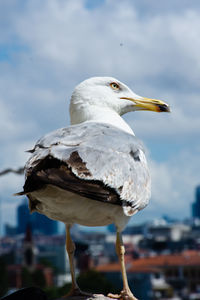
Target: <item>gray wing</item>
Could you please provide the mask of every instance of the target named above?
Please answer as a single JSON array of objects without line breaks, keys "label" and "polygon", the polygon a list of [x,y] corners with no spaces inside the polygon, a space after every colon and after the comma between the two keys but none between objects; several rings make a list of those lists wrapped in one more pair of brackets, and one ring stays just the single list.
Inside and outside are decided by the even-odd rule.
[{"label": "gray wing", "polygon": [[[26,176],[29,177],[37,167],[42,162],[48,157],[53,158],[61,162],[65,163],[73,174],[74,178],[78,178],[79,182],[85,183],[83,190],[86,192],[92,184],[98,184],[104,187],[104,191],[109,190],[117,195],[126,215],[130,215],[143,208],[147,205],[150,197],[150,178],[144,153],[141,143],[133,136],[111,125],[89,122],[65,128],[59,129],[45,136],[37,142],[35,148],[31,150],[32,154],[26,165]],[[68,186],[70,191],[70,180]],[[106,201],[104,195],[103,201]],[[102,201],[100,196],[98,200]],[[90,195],[90,198],[95,198]],[[95,194],[95,188],[93,194]]]}]

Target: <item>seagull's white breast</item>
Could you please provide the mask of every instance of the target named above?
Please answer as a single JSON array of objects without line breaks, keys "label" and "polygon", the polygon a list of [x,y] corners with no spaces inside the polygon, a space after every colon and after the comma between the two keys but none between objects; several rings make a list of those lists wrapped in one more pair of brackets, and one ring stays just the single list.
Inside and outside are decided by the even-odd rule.
[{"label": "seagull's white breast", "polygon": [[119,230],[123,230],[129,220],[130,217],[126,216],[123,211],[122,206],[105,203],[85,198],[52,185],[47,185],[46,187],[40,190],[30,193],[32,198],[40,199],[40,203],[36,204],[36,211],[45,215],[52,219],[61,221],[68,224],[73,224],[75,223],[86,226],[103,226],[108,225],[114,223]]}]

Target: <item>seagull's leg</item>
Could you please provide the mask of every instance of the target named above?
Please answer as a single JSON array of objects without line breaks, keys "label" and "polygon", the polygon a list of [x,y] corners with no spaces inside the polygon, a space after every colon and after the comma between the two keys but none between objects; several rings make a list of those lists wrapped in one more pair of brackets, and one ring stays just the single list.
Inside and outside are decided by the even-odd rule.
[{"label": "seagull's leg", "polygon": [[75,274],[74,257],[75,249],[75,245],[71,238],[70,231],[70,225],[66,225],[66,249],[68,254],[69,260],[70,268],[72,283],[71,292],[76,292],[74,291],[79,290],[78,283],[77,285]]},{"label": "seagull's leg", "polygon": [[121,299],[128,300],[138,300],[132,293],[129,287],[127,277],[124,258],[125,250],[122,239],[122,235],[121,232],[117,232],[116,243],[116,252],[118,256],[121,268],[122,277],[123,281],[123,289],[119,295],[112,294],[108,294],[108,297]]},{"label": "seagull's leg", "polygon": [[66,227],[66,249],[68,254],[70,267],[71,277],[72,281],[72,285],[70,291],[62,298],[66,298],[72,296],[91,296],[91,294],[87,293],[81,291],[77,283],[75,275],[74,257],[75,249],[75,245],[71,238],[70,231],[70,227],[72,226],[67,224]]}]

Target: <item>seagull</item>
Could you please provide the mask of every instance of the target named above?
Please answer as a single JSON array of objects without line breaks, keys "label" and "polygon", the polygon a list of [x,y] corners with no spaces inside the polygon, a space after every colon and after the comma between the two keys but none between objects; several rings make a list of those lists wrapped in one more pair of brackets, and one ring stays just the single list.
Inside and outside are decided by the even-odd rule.
[{"label": "seagull", "polygon": [[52,219],[64,222],[66,226],[66,248],[69,260],[72,283],[70,293],[64,296],[81,295],[88,295],[82,292],[78,286],[75,276],[74,257],[75,245],[70,235],[70,228],[74,223],[86,226],[103,226],[115,223],[116,231],[116,250],[121,268],[123,283],[123,289],[119,295],[109,294],[108,297],[134,300],[136,299],[129,287],[126,272],[124,258],[125,250],[122,239],[122,232],[131,217],[146,206],[149,201],[151,190],[150,176],[142,143],[136,138],[134,132],[121,116],[126,113],[133,111],[146,110],[160,112],[169,112],[170,108],[167,104],[160,100],[145,98],[136,94],[126,85],[113,77],[92,77],[80,83],[75,89],[71,96],[70,109],[71,126],[59,129],[49,133],[37,141],[35,146],[31,151],[31,156],[27,162],[25,168],[26,180],[22,191],[16,195],[28,195],[30,212],[36,211]]}]

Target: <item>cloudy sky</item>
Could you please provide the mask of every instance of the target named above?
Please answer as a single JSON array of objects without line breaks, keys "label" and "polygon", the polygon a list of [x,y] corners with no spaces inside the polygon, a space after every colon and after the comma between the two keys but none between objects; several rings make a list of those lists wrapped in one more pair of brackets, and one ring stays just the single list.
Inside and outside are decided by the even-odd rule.
[{"label": "cloudy sky", "polygon": [[[138,222],[165,214],[181,219],[190,216],[190,206],[194,198],[194,192],[196,185],[200,184],[200,38],[200,0],[172,0],[164,1],[150,0],[35,0],[0,0],[0,137],[1,141],[0,162],[0,169],[12,166],[16,168],[22,166],[29,156],[24,151],[30,148],[39,137],[51,130],[69,125],[68,105],[72,91],[79,82],[91,76],[112,76],[127,84],[139,95],[161,99],[170,104],[172,114],[158,114],[151,112],[137,112],[128,114],[124,117],[134,130],[135,134],[143,141],[147,149],[147,154],[152,176],[152,197],[150,205],[134,218]],[[15,209],[21,199],[12,197],[12,193],[22,190],[23,176],[7,175],[0,178],[1,225],[6,222],[15,224]]]}]

